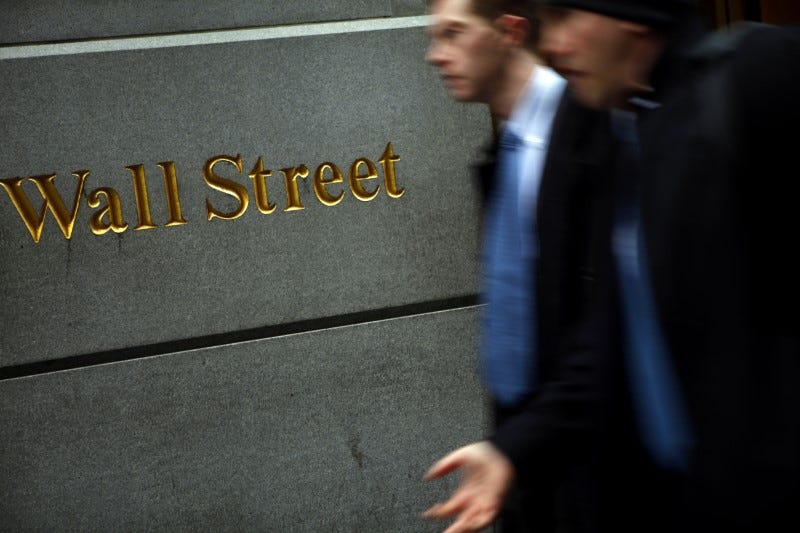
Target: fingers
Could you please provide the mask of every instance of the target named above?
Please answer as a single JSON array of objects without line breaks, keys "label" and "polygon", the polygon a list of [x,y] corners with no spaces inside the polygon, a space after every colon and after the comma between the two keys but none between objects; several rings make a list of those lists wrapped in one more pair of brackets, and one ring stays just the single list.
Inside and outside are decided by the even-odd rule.
[{"label": "fingers", "polygon": [[462,515],[457,521],[450,525],[443,533],[473,533],[481,530],[491,525],[492,519],[486,519],[485,516],[471,517],[464,515]]},{"label": "fingers", "polygon": [[423,513],[426,518],[437,519],[448,518],[463,511],[468,506],[473,495],[463,489],[459,489],[445,502],[436,504]]},{"label": "fingers", "polygon": [[429,479],[440,477],[459,469],[463,469],[463,475],[458,488],[447,501],[434,505],[423,514],[430,519],[457,518],[444,533],[464,533],[478,531],[488,526],[497,516],[504,496],[514,477],[513,464],[488,442],[479,442],[459,449],[449,454],[434,464],[424,478]]},{"label": "fingers", "polygon": [[430,519],[443,519],[458,515],[457,520],[446,529],[444,533],[462,533],[478,531],[488,526],[497,516],[499,509],[499,505],[487,506],[479,506],[465,498],[455,502],[455,497],[444,503],[435,505],[425,512],[424,517]]},{"label": "fingers", "polygon": [[427,480],[438,478],[448,474],[460,468],[465,463],[465,455],[464,450],[470,447],[465,447],[454,451],[444,457],[435,463],[428,471],[423,478]]},{"label": "fingers", "polygon": [[499,506],[478,507],[473,506],[460,514],[457,520],[450,525],[443,533],[469,533],[479,531],[489,526],[496,517],[499,510]]}]

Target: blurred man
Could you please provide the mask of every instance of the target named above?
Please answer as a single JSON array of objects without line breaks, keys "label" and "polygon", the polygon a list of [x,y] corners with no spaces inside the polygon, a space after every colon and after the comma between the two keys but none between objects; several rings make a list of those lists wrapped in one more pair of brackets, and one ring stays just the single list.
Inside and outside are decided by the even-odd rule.
[{"label": "blurred man", "polygon": [[[531,51],[537,35],[532,2],[521,0],[436,0],[431,3],[432,22],[427,60],[437,67],[448,90],[459,101],[485,103],[500,125],[499,141],[480,170],[485,199],[482,292],[485,303],[480,366],[483,380],[491,399],[497,432],[491,439],[454,452],[431,469],[428,477],[437,477],[464,466],[463,484],[446,503],[432,507],[426,515],[435,518],[459,516],[448,532],[480,529],[492,522],[505,500],[500,525],[503,531],[554,531],[557,487],[574,452],[591,428],[590,413],[593,379],[589,350],[567,345],[573,338],[568,333],[585,310],[593,282],[589,266],[593,179],[598,175],[597,164],[589,154],[577,155],[602,119],[563,97],[565,83]],[[523,410],[536,418],[523,435],[507,423]],[[473,487],[487,482],[497,490],[474,493]],[[491,470],[493,478],[482,477]]]},{"label": "blurred man", "polygon": [[540,49],[567,80],[575,97],[589,107],[611,110],[617,144],[613,202],[607,219],[609,237],[607,319],[599,330],[612,335],[610,367],[605,424],[595,473],[597,512],[593,519],[597,531],[800,531],[800,266],[794,248],[800,224],[795,214],[799,189],[793,168],[800,111],[800,41],[796,30],[772,27],[710,38],[685,0],[544,0]]}]

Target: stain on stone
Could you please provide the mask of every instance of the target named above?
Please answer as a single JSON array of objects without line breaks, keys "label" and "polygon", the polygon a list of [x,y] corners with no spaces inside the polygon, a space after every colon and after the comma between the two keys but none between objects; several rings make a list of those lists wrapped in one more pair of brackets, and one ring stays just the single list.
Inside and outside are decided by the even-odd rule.
[{"label": "stain on stone", "polygon": [[350,452],[359,467],[359,468],[363,468],[363,464],[364,456],[363,452],[359,449],[360,441],[360,434],[357,433],[352,436],[348,442],[350,447]]}]

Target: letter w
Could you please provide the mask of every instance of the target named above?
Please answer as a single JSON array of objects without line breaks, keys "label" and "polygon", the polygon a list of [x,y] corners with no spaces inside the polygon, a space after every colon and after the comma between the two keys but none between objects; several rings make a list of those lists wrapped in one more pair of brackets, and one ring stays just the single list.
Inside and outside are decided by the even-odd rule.
[{"label": "letter w", "polygon": [[[35,243],[39,243],[47,210],[49,208],[66,239],[70,239],[74,226],[79,206],[79,202],[89,171],[76,171],[72,175],[78,178],[78,186],[76,190],[71,211],[68,211],[64,202],[53,183],[56,174],[24,178],[0,179],[0,186],[6,191],[31,235]],[[35,211],[28,197],[21,184],[24,179],[32,180],[38,189],[44,201],[39,214]]]}]

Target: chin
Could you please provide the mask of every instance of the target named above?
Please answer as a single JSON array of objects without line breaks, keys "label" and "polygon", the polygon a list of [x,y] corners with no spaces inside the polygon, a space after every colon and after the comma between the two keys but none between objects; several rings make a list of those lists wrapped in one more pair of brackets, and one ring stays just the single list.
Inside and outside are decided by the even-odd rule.
[{"label": "chin", "polygon": [[475,101],[475,98],[473,94],[463,91],[451,91],[451,95],[453,99],[459,102],[466,103],[470,103]]},{"label": "chin", "polygon": [[582,105],[591,109],[600,110],[606,110],[611,107],[607,101],[602,95],[595,92],[580,89],[573,84],[570,89],[572,94],[576,101]]}]

